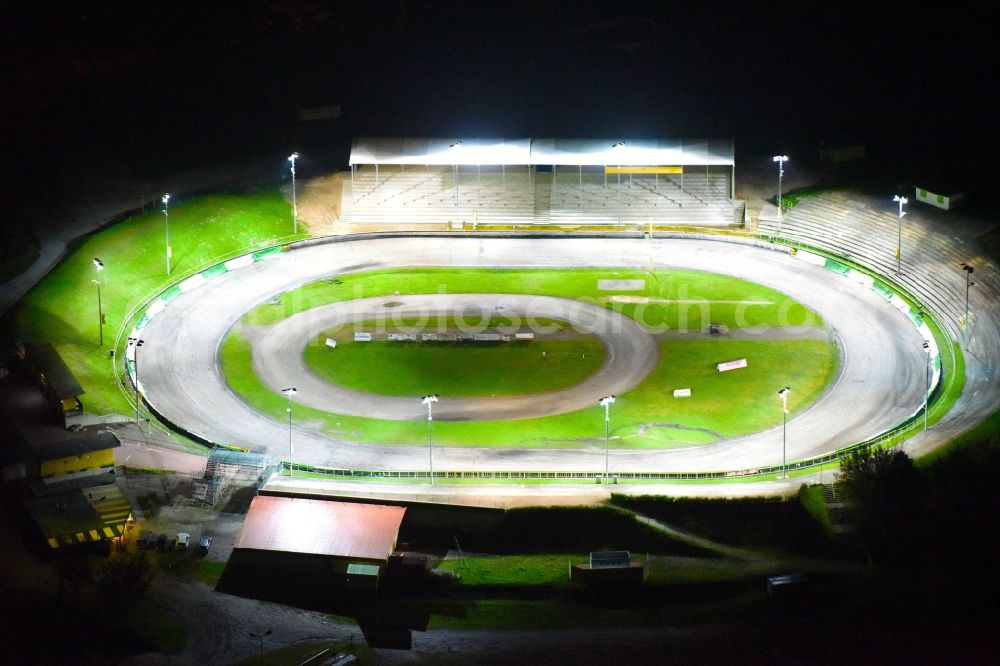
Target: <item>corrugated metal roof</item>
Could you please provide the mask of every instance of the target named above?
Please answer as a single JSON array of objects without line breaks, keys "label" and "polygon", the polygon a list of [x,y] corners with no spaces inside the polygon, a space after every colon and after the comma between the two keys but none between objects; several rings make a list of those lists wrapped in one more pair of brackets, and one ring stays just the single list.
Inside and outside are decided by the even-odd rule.
[{"label": "corrugated metal roof", "polygon": [[252,500],[243,526],[233,548],[289,552],[375,560],[386,560],[394,549],[398,533],[406,507],[361,504],[313,499],[280,497],[259,495]]},{"label": "corrugated metal roof", "polygon": [[80,396],[85,392],[67,365],[52,345],[47,342],[32,342],[24,342],[26,359],[37,371],[45,376],[45,380],[59,399],[63,400]]},{"label": "corrugated metal roof", "polygon": [[349,161],[350,165],[373,164],[404,165],[477,165],[676,166],[734,165],[734,147],[732,139],[646,139],[642,138],[570,139],[545,138],[537,139],[424,138],[361,137],[354,140]]}]

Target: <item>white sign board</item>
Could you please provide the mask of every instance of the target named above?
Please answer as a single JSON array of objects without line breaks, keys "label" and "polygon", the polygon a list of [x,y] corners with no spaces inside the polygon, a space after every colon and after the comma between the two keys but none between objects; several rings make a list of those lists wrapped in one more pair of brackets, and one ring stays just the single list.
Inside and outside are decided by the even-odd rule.
[{"label": "white sign board", "polygon": [[501,336],[497,333],[475,333],[474,336],[474,340],[479,341],[499,341]]},{"label": "white sign board", "polygon": [[739,359],[731,361],[717,364],[717,370],[720,372],[725,372],[731,370],[747,367],[747,363],[746,359]]},{"label": "white sign board", "polygon": [[515,333],[515,339],[520,340],[530,340],[534,339],[534,332],[527,332],[525,333]]},{"label": "white sign board", "polygon": [[359,342],[364,342],[372,340],[372,332],[354,332],[354,341]]},{"label": "white sign board", "polygon": [[332,348],[336,348],[337,344],[336,340],[330,339],[332,338],[327,338],[325,342],[326,345]]},{"label": "white sign board", "polygon": [[387,338],[391,341],[416,341],[416,334],[396,333],[390,333]]},{"label": "white sign board", "polygon": [[677,389],[673,391],[673,395],[675,398],[686,397],[691,397],[691,388],[686,388],[684,389]]},{"label": "white sign board", "polygon": [[436,341],[439,339],[437,333],[424,333],[420,335],[422,341]]}]

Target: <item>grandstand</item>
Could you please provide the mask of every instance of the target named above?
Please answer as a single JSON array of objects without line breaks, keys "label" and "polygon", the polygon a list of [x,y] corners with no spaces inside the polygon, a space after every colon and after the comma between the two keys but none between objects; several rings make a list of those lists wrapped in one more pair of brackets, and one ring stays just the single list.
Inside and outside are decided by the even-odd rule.
[{"label": "grandstand", "polygon": [[[896,252],[899,223],[895,207],[891,201],[880,202],[861,195],[843,192],[829,192],[819,196],[802,198],[797,205],[786,212],[781,221],[780,237],[791,242],[817,246],[858,262],[896,280],[939,315],[955,340],[962,340],[961,322],[964,318],[966,280],[960,264],[971,261],[977,266],[976,287],[979,297],[990,302],[1000,302],[1000,276],[995,265],[953,234],[942,233],[940,216],[933,211],[914,210],[903,219],[902,232],[901,273],[896,275]],[[997,316],[993,311],[973,308],[970,317],[970,329],[973,336],[987,336],[981,342],[988,345],[1000,345],[996,331],[1000,329],[1000,320],[988,325],[977,326],[977,318]],[[761,219],[758,231],[766,235],[779,235],[778,221]]]},{"label": "grandstand", "polygon": [[662,140],[605,140],[523,139],[507,140],[362,138],[355,140],[350,159],[351,181],[343,191],[342,220],[354,223],[395,224],[447,224],[460,227],[483,225],[634,226],[727,226],[743,224],[743,204],[733,199],[735,171],[731,140],[674,141]]}]

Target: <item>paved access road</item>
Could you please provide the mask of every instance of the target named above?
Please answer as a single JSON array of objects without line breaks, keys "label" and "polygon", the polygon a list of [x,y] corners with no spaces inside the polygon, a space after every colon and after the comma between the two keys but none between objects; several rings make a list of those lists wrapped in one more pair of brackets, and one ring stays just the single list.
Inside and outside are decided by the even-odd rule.
[{"label": "paved access road", "polygon": [[[215,278],[200,288],[178,297],[146,327],[139,369],[147,400],[167,419],[206,439],[287,455],[288,425],[257,413],[229,391],[217,365],[217,351],[228,330],[247,310],[289,289],[333,275],[380,268],[443,266],[523,267],[609,267],[607,278],[615,278],[613,266],[648,269],[651,257],[656,266],[712,271],[747,279],[778,289],[821,314],[842,344],[842,371],[831,392],[788,422],[788,460],[824,453],[888,428],[920,408],[925,380],[925,357],[920,336],[908,318],[876,294],[839,275],[768,249],[722,242],[679,239],[528,239],[408,237],[357,240],[306,247]],[[779,427],[707,446],[661,451],[612,451],[610,468],[614,471],[706,471],[753,468],[782,462],[782,431]],[[572,450],[437,448],[434,453],[435,470],[604,470],[603,446]],[[409,446],[373,447],[332,439],[302,426],[294,431],[295,461],[340,467],[426,470],[428,451],[421,441]],[[309,378],[283,374],[284,385],[300,385]],[[601,416],[595,413],[595,440],[599,440]]]}]

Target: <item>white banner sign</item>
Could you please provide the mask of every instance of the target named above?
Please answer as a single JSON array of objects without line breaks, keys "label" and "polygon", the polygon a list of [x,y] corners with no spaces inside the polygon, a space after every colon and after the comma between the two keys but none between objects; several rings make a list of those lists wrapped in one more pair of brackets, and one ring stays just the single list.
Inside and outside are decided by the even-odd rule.
[{"label": "white banner sign", "polygon": [[326,345],[332,348],[336,348],[337,344],[336,340],[329,338],[327,338],[325,342]]},{"label": "white banner sign", "polygon": [[717,364],[717,369],[719,372],[723,372],[735,369],[743,368],[747,368],[747,363],[746,359],[740,359],[731,361]]},{"label": "white banner sign", "polygon": [[358,342],[365,341],[372,341],[372,333],[368,332],[354,332],[354,341]]},{"label": "white banner sign", "polygon": [[684,389],[677,389],[673,391],[673,395],[675,398],[686,397],[691,397],[691,388],[686,388]]}]

